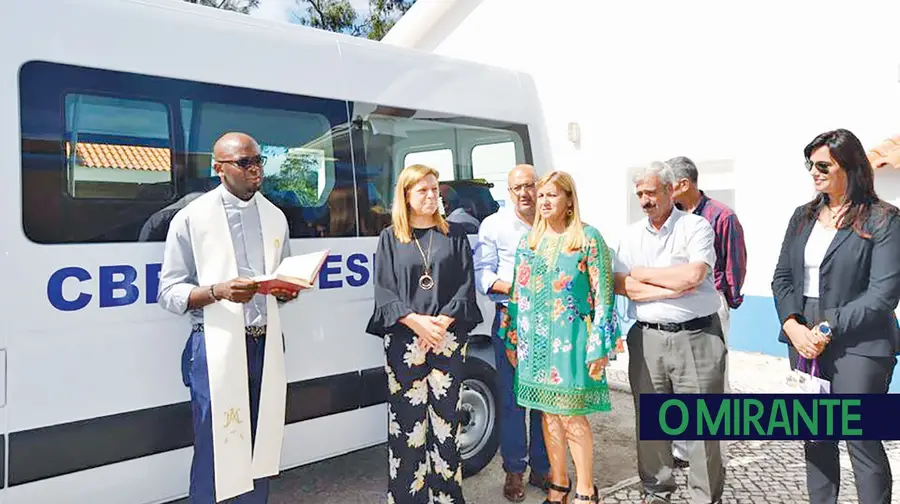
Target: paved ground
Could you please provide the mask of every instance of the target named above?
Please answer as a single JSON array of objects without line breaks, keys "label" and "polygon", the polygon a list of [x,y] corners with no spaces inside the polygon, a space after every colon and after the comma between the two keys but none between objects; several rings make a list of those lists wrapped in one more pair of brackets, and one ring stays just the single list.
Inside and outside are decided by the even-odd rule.
[{"label": "paved ground", "polygon": [[[270,504],[291,504],[332,502],[346,504],[381,504],[386,486],[386,449],[380,446],[284,473],[274,484]],[[729,458],[724,503],[743,504],[808,502],[805,487],[805,467],[801,442],[743,441],[731,443],[728,448]],[[627,355],[611,363],[608,379],[616,389],[612,396],[614,410],[611,414],[593,415],[591,419],[597,445],[595,449],[595,476],[606,504],[640,503],[640,487],[637,481],[634,442],[634,413],[631,397],[627,390]],[[753,354],[733,352],[731,359],[731,384],[734,392],[779,392],[785,372],[789,367],[785,359]],[[504,504],[501,492],[503,474],[498,455],[483,472],[463,481],[468,504]],[[845,445],[842,445],[842,493],[839,503],[857,503],[853,477]],[[895,475],[894,496],[900,496],[900,441],[885,442]],[[676,471],[680,490],[673,498],[674,503],[687,503],[685,471]],[[544,496],[530,486],[525,504],[540,504]]]},{"label": "paved ground", "polygon": [[[340,503],[345,504],[383,504],[383,498],[387,484],[386,449],[383,445],[283,473],[273,484],[270,504]],[[591,419],[597,444],[595,448],[596,457],[595,470],[598,486],[610,486],[636,474],[634,439],[634,415],[631,396],[622,392],[614,392],[612,397],[614,411],[604,415],[596,415]],[[502,485],[504,476],[499,455],[478,475],[463,480],[467,504],[483,504],[506,503],[502,496]],[[529,487],[525,504],[540,504],[544,496],[536,489]],[[185,499],[177,504],[188,504]],[[574,474],[574,469],[570,466],[570,473]]]},{"label": "paved ground", "polygon": [[[805,481],[805,465],[802,442],[768,441],[738,441],[729,444],[726,487],[723,499],[725,503],[746,504],[808,502]],[[786,359],[742,352],[732,352],[730,359],[730,380],[733,393],[750,392],[781,392],[788,363]],[[608,504],[640,503],[640,485],[634,479],[605,490],[604,502]],[[838,503],[857,503],[856,490],[845,443],[840,443],[842,479]],[[900,441],[890,441],[885,443],[895,479],[893,489],[894,500],[900,499]],[[609,372],[609,380],[621,390],[627,390],[627,356],[623,356],[612,363]],[[687,503],[691,501],[685,491],[687,471],[676,471],[680,492],[673,496],[673,503]]]}]

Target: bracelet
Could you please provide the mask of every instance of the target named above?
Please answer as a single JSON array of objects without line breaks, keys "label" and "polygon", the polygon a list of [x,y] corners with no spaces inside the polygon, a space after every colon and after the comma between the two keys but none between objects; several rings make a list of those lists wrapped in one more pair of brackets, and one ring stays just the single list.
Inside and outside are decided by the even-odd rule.
[{"label": "bracelet", "polygon": [[210,296],[216,301],[220,300],[216,297],[214,290],[214,285],[210,285],[209,290]]}]

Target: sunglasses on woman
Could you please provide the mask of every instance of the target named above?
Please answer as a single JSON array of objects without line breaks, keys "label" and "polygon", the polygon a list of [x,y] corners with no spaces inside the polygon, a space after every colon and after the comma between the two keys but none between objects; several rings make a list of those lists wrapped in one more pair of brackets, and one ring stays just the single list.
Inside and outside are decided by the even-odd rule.
[{"label": "sunglasses on woman", "polygon": [[808,172],[811,168],[815,167],[817,171],[823,174],[827,174],[830,172],[830,168],[834,165],[831,163],[822,161],[814,162],[808,159],[805,163],[806,169]]},{"label": "sunglasses on woman", "polygon": [[216,160],[217,163],[229,163],[237,166],[244,170],[246,170],[253,166],[263,167],[266,163],[268,157],[261,155],[255,155],[257,156],[244,157],[234,160]]}]

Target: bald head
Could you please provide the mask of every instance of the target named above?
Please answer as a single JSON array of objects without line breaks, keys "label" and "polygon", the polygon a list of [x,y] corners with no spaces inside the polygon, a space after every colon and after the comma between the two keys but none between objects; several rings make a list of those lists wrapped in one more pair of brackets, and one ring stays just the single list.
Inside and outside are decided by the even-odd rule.
[{"label": "bald head", "polygon": [[265,158],[261,156],[261,150],[256,140],[244,133],[236,132],[229,132],[220,137],[213,146],[214,168],[222,181],[223,185],[233,194],[243,200],[248,200],[261,188]]},{"label": "bald head", "polygon": [[213,154],[216,160],[225,160],[234,159],[236,153],[251,150],[258,154],[260,150],[258,144],[255,139],[245,133],[237,132],[228,132],[221,136],[215,143],[213,147]]},{"label": "bald head", "polygon": [[524,164],[519,164],[510,171],[508,178],[508,188],[511,199],[515,206],[515,210],[519,217],[530,225],[533,221],[535,212],[536,190],[537,174],[535,169],[532,165]]},{"label": "bald head", "polygon": [[535,168],[531,165],[527,164],[519,164],[510,171],[508,176],[509,186],[514,188],[513,180],[516,178],[527,177],[534,181],[538,180]]}]

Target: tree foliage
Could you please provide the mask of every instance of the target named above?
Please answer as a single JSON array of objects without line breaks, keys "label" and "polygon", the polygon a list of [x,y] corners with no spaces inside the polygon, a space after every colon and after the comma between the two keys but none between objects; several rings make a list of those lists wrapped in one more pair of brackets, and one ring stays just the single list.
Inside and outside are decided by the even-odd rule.
[{"label": "tree foliage", "polygon": [[[397,21],[413,4],[416,0],[369,0],[369,12],[361,17],[354,7],[350,0],[294,0],[295,4],[292,10],[293,22],[329,31],[343,33],[375,40],[381,40]],[[183,0],[190,3],[248,14],[263,2],[275,0]]]},{"label": "tree foliage", "polygon": [[225,10],[233,11],[245,14],[249,14],[251,10],[256,8],[259,6],[260,0],[185,0],[186,2],[194,4],[202,5]]},{"label": "tree foliage", "polygon": [[295,21],[305,25],[330,31],[343,33],[375,40],[380,40],[393,26],[399,18],[411,7],[415,0],[369,0],[369,13],[361,18],[349,0],[295,0],[296,6],[294,11]]}]

